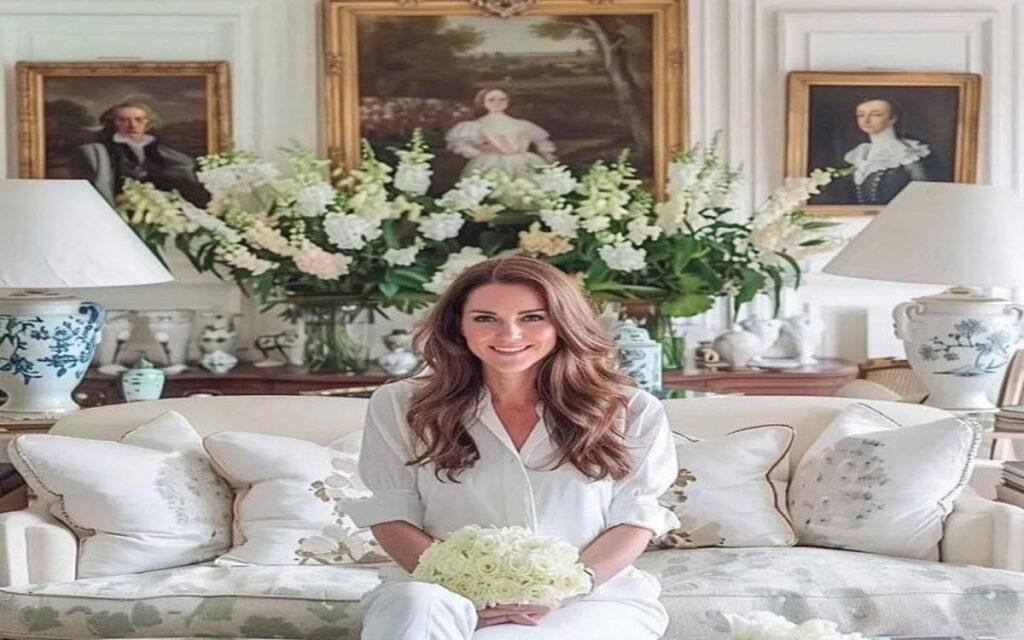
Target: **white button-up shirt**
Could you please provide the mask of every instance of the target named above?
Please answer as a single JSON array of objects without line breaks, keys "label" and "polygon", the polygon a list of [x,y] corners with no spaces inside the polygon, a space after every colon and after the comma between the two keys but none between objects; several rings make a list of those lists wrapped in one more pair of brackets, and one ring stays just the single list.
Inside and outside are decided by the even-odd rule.
[{"label": "white button-up shirt", "polygon": [[481,457],[457,477],[457,483],[435,476],[433,465],[409,466],[405,464],[414,458],[414,437],[406,419],[410,399],[419,382],[412,378],[383,386],[370,399],[360,457],[360,476],[373,495],[365,500],[347,501],[344,508],[358,525],[366,527],[390,521],[404,520],[441,540],[464,525],[524,526],[541,535],[556,536],[582,549],[607,529],[622,523],[650,529],[656,536],[680,525],[674,513],[658,505],[658,498],[671,484],[678,474],[675,450],[664,408],[654,396],[637,389],[629,389],[624,439],[633,459],[632,473],[620,480],[591,480],[567,462],[553,469],[554,449],[539,406],[540,420],[518,452],[496,414],[486,390],[467,426]]}]

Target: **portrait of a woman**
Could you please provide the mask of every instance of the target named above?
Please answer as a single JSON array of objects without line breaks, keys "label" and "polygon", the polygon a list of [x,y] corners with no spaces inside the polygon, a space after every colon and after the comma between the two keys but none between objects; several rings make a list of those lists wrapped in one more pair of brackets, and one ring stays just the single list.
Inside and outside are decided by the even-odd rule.
[{"label": "portrait of a woman", "polygon": [[856,105],[855,115],[857,126],[870,139],[853,148],[844,155],[843,160],[854,169],[850,177],[853,187],[853,195],[857,204],[875,205],[886,204],[912,180],[929,180],[929,161],[933,155],[929,145],[920,141],[898,135],[896,129],[900,116],[896,106],[891,100],[872,98],[863,101]]},{"label": "portrait of a woman", "polygon": [[528,120],[512,117],[506,113],[510,102],[509,96],[504,90],[496,88],[486,88],[478,91],[473,103],[487,112],[477,119],[457,123],[446,133],[446,143],[449,150],[468,159],[461,172],[462,177],[478,169],[500,168],[514,178],[527,175],[529,167],[553,161],[555,157],[555,146],[546,130]]}]

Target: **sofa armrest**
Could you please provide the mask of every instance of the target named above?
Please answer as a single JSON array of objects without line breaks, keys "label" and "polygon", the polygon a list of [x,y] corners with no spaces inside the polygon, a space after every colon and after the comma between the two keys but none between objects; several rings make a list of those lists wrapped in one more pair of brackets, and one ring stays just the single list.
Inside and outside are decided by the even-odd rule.
[{"label": "sofa armrest", "polygon": [[73,581],[76,577],[78,545],[76,537],[70,530],[47,513],[31,509],[0,513],[0,586]]},{"label": "sofa armrest", "polygon": [[955,502],[954,509],[945,522],[944,535],[940,545],[942,562],[969,564],[1024,572],[1024,509],[1011,505],[982,498],[973,492],[968,492]]}]

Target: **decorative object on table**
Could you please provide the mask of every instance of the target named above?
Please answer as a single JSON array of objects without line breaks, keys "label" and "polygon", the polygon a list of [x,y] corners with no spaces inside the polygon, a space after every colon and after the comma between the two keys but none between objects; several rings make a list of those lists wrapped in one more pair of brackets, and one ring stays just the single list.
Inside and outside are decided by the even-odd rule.
[{"label": "decorative object on table", "polygon": [[134,312],[127,310],[108,310],[101,331],[99,343],[96,348],[92,364],[102,370],[118,363],[119,357],[123,354],[124,346],[129,339],[134,321]]},{"label": "decorative object on table", "polygon": [[714,349],[712,341],[701,341],[696,348],[694,352],[695,361],[699,367],[713,367],[722,366],[721,357],[718,352]]},{"label": "decorative object on table", "polygon": [[777,341],[783,328],[783,321],[776,318],[769,318],[751,317],[744,320],[739,323],[741,328],[758,336],[761,343],[761,349],[759,354],[753,359],[753,363],[759,366],[763,356]]},{"label": "decorative object on table", "polygon": [[221,351],[233,355],[235,352],[238,333],[236,321],[240,314],[217,312],[200,312],[198,323],[200,329],[198,339],[198,347],[201,354],[211,353],[217,351]]},{"label": "decorative object on table", "polygon": [[220,350],[215,350],[204,354],[200,359],[200,363],[202,367],[214,373],[226,373],[238,365],[238,358],[228,352]]},{"label": "decorative object on table", "polygon": [[660,343],[651,339],[648,331],[638,326],[632,319],[627,319],[616,328],[612,335],[616,348],[616,355],[619,369],[634,380],[638,387],[652,393],[658,393],[662,388],[662,347]]},{"label": "decorative object on table", "polygon": [[1024,285],[1024,256],[1018,240],[1024,236],[1024,206],[1008,187],[927,182],[913,182],[904,190],[823,269],[829,273],[862,278],[954,286],[944,292],[903,303],[893,310],[897,336],[903,340],[910,366],[930,391],[925,404],[954,410],[991,409],[1010,358],[1020,339],[1024,307],[984,294],[980,288]]},{"label": "decorative object on table", "polygon": [[411,372],[419,365],[419,359],[412,349],[413,335],[406,329],[396,329],[381,338],[389,352],[378,358],[378,362],[382,369],[391,375],[403,375]]},{"label": "decorative object on table", "polygon": [[791,622],[784,617],[769,611],[755,611],[742,615],[726,613],[724,615],[729,625],[733,640],[869,640],[859,633],[842,634],[838,629],[838,625],[830,621],[814,619],[798,624]]},{"label": "decorative object on table", "polygon": [[761,354],[764,348],[758,335],[742,328],[741,324],[734,324],[730,330],[718,336],[713,343],[714,350],[718,353],[722,361],[731,369],[741,369],[750,368],[753,360]]},{"label": "decorative object on table", "polygon": [[0,299],[0,386],[9,398],[0,409],[0,419],[48,419],[79,408],[70,395],[85,374],[102,327],[104,313],[98,305],[43,289],[121,286],[171,281],[172,277],[86,181],[46,180],[0,180],[0,287],[20,290]]},{"label": "decorative object on table", "polygon": [[826,328],[824,321],[811,309],[809,305],[805,305],[805,309],[803,314],[791,316],[784,319],[782,326],[782,331],[788,338],[794,350],[794,360],[801,365],[813,364],[818,361],[814,355],[820,347]]},{"label": "decorative object on table", "polygon": [[305,349],[305,336],[300,325],[274,334],[270,334],[259,336],[254,340],[254,346],[260,352],[262,359],[253,363],[255,367],[267,368],[287,365],[302,366],[304,362],[303,358]]},{"label": "decorative object on table", "polygon": [[792,176],[807,176],[814,168],[848,166],[850,170],[810,200],[808,211],[821,215],[855,215],[877,212],[912,181],[973,183],[975,176],[981,77],[975,74],[953,73],[836,72],[791,72],[788,77],[788,121],[786,149],[786,173]]},{"label": "decorative object on table", "polygon": [[[422,126],[433,152],[445,160],[432,165],[434,185],[442,192],[477,168],[506,167],[518,177],[528,175],[530,163],[559,158],[580,170],[627,147],[645,179],[650,179],[659,193],[665,184],[665,164],[673,149],[685,144],[686,60],[683,56],[666,65],[667,52],[687,51],[686,8],[674,0],[656,0],[640,7],[580,0],[564,0],[556,6],[530,0],[481,0],[448,4],[429,0],[416,6],[397,1],[367,5],[354,0],[332,0],[324,5],[324,45],[327,59],[336,61],[325,74],[327,147],[336,152],[339,164],[352,167],[359,162],[361,138],[381,153],[409,136],[414,126]],[[458,55],[463,44],[437,24],[457,24],[473,35],[479,51],[502,51],[501,62],[517,72],[496,76],[489,58]],[[487,138],[504,140],[501,152],[486,147]],[[617,42],[624,33],[630,34],[628,51]],[[551,83],[539,86],[530,79],[543,75]],[[553,58],[538,57],[531,51],[544,51]],[[503,44],[511,38],[518,43],[514,49]],[[579,108],[582,95],[587,96],[586,109]],[[429,63],[442,54],[445,64]],[[401,51],[389,44],[402,41]],[[529,15],[510,15],[526,9]],[[479,88],[491,89],[477,97]]]},{"label": "decorative object on table", "polygon": [[164,367],[174,367],[173,371],[184,367],[188,358],[188,351],[194,325],[194,312],[190,310],[139,310],[136,315],[137,321],[143,323],[140,333],[151,335],[159,345],[162,353],[154,354],[149,350],[145,351],[147,356]]},{"label": "decorative object on table", "polygon": [[[517,526],[485,528],[470,524],[455,531],[444,540],[435,541],[423,553],[412,575],[417,580],[440,585],[471,600],[478,609],[507,605],[536,605],[552,607],[567,599],[588,593],[594,589],[593,577],[579,561],[579,553],[575,547],[558,538],[538,535],[526,527]],[[488,581],[481,580],[482,567],[496,567]]]},{"label": "decorative object on table", "polygon": [[[19,136],[20,176],[28,178],[87,178],[112,207],[121,191],[123,176],[142,177],[163,189],[174,190],[201,207],[210,197],[194,177],[194,157],[222,151],[231,145],[230,85],[227,62],[161,62],[119,61],[59,62],[22,61],[16,64],[19,116],[23,135]],[[128,148],[133,142],[142,142],[138,152],[148,157],[142,163]],[[61,144],[46,144],[57,139]]]},{"label": "decorative object on table", "polygon": [[128,370],[121,375],[122,392],[127,402],[150,400],[155,400],[160,398],[165,382],[165,373],[143,357]]}]

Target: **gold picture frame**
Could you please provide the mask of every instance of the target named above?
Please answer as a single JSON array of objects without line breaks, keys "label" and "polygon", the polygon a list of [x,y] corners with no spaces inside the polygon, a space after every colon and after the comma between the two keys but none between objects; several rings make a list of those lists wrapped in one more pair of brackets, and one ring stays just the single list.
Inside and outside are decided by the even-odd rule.
[{"label": "gold picture frame", "polygon": [[[353,166],[358,162],[361,139],[368,139],[376,151],[400,145],[409,134],[396,121],[426,122],[428,143],[435,154],[434,169],[435,189],[450,185],[467,166],[470,155],[460,158],[445,147],[444,128],[473,106],[474,91],[501,89],[510,100],[509,114],[524,118],[516,109],[533,109],[524,119],[538,122],[555,147],[554,157],[571,166],[586,166],[594,159],[610,159],[630,143],[617,146],[607,141],[640,140],[636,147],[650,149],[650,155],[636,152],[656,189],[663,188],[669,154],[686,144],[686,0],[616,0],[610,3],[581,0],[324,0],[325,127],[329,157],[338,165]],[[633,63],[633,85],[616,84],[627,74],[610,69],[596,70],[608,24],[630,35],[608,44],[626,52],[612,63]],[[592,28],[593,47],[579,45],[574,52],[557,51],[585,38],[580,23]],[[396,109],[411,103],[417,114],[393,116],[389,121],[371,114]],[[409,52],[409,43],[428,42],[436,48],[419,56]],[[635,104],[649,109],[649,138],[644,138],[644,125]],[[614,98],[616,107],[630,118],[614,116],[607,106]],[[418,37],[401,38],[397,34],[421,28]],[[397,52],[381,43],[404,42],[403,50]],[[450,39],[450,47],[441,38],[423,36],[423,29]],[[430,54],[431,64],[421,63],[416,74],[410,69]],[[550,71],[550,77],[529,73],[528,69]],[[632,137],[620,135],[614,128],[628,129]],[[614,96],[600,92],[605,82]],[[432,104],[441,115],[425,113]],[[623,94],[642,99],[623,100]]]},{"label": "gold picture frame", "polygon": [[974,182],[976,173],[981,77],[970,73],[842,72],[791,72],[787,79],[787,129],[785,153],[786,176],[805,176],[818,167],[851,168],[851,173],[836,180],[810,201],[807,210],[818,215],[835,216],[876,214],[911,178],[952,182]]},{"label": "gold picture frame", "polygon": [[99,117],[110,107],[126,100],[143,101],[158,115],[163,115],[164,130],[157,129],[159,139],[193,157],[223,151],[231,147],[231,101],[228,63],[223,61],[113,62],[47,62],[21,61],[16,64],[18,112],[19,176],[25,178],[65,178],[70,166],[68,155],[78,146],[93,139],[93,131],[101,129]]}]

